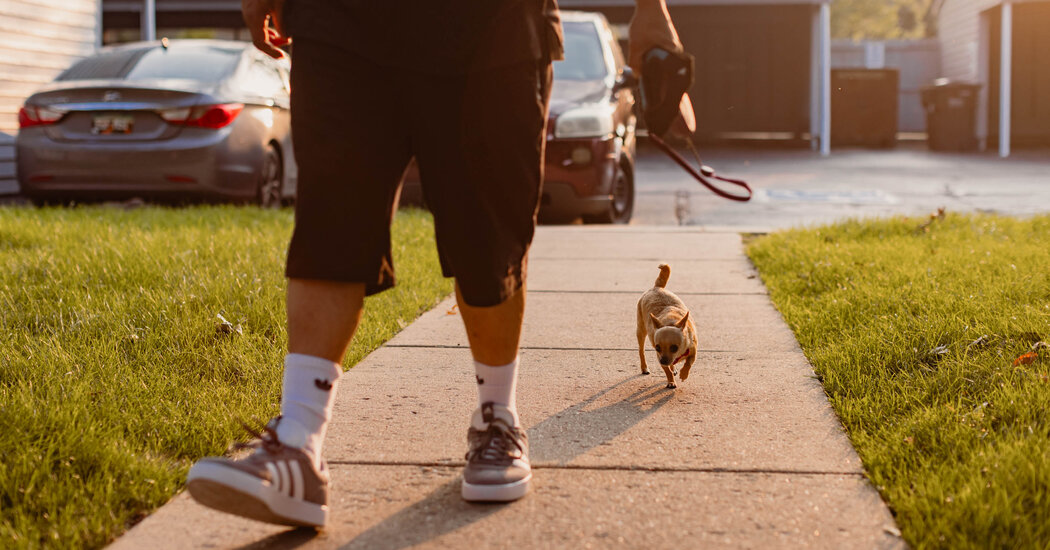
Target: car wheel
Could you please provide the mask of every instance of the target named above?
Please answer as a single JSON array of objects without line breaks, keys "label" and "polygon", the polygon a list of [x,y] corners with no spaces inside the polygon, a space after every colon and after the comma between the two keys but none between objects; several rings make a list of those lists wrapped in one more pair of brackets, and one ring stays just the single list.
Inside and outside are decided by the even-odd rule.
[{"label": "car wheel", "polygon": [[606,212],[592,216],[583,216],[584,223],[627,224],[632,217],[635,191],[634,193],[633,175],[628,165],[624,164],[617,171],[613,182],[612,195],[612,200]]},{"label": "car wheel", "polygon": [[283,173],[283,167],[281,157],[275,146],[271,144],[268,148],[263,160],[256,196],[257,204],[263,208],[278,208],[282,205]]},{"label": "car wheel", "polygon": [[60,201],[50,197],[33,194],[23,194],[23,196],[33,207],[42,208],[56,206],[66,206],[69,201]]}]

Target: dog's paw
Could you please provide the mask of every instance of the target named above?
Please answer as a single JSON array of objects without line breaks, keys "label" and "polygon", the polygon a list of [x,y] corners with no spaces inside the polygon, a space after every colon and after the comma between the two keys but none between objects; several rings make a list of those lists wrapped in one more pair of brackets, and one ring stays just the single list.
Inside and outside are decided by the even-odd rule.
[{"label": "dog's paw", "polygon": [[684,381],[689,377],[689,375],[690,371],[687,369],[683,369],[680,374],[680,379]]},{"label": "dog's paw", "polygon": [[649,375],[650,373],[650,371],[648,370],[644,370],[639,374],[644,375]]},{"label": "dog's paw", "polygon": [[677,385],[673,383],[669,383],[664,387],[667,389],[674,389],[678,386]]}]

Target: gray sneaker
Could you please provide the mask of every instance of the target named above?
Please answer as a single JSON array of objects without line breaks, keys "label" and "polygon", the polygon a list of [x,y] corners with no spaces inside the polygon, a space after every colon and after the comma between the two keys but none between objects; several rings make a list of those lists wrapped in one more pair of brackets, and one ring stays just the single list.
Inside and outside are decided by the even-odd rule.
[{"label": "gray sneaker", "polygon": [[462,497],[468,501],[508,502],[521,498],[528,492],[531,479],[531,469],[528,457],[528,446],[526,433],[515,425],[515,416],[505,408],[491,403],[484,403],[475,414],[468,432],[469,450],[465,457],[467,462],[463,472]]},{"label": "gray sneaker", "polygon": [[249,430],[258,439],[247,446],[256,450],[244,458],[206,457],[195,463],[188,474],[187,487],[193,498],[201,504],[221,511],[265,522],[293,526],[324,527],[328,517],[327,499],[329,476],[323,460],[318,470],[309,455],[301,449],[286,446],[279,441],[275,429],[280,416],[269,423],[262,434]]}]

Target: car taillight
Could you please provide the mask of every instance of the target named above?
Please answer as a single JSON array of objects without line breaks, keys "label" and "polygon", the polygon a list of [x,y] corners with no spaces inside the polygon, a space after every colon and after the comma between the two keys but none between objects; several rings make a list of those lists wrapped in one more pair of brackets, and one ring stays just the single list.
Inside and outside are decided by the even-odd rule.
[{"label": "car taillight", "polygon": [[18,113],[19,128],[25,128],[35,126],[54,124],[62,118],[63,113],[42,107],[32,106],[27,105],[21,108]]},{"label": "car taillight", "polygon": [[184,126],[217,129],[227,126],[235,119],[244,108],[244,104],[220,104],[165,110],[159,112],[160,116],[169,123]]}]

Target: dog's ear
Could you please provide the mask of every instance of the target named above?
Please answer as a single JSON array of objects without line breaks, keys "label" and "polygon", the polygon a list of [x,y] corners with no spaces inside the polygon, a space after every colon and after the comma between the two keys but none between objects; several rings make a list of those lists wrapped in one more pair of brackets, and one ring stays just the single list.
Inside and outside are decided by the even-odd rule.
[{"label": "dog's ear", "polygon": [[686,315],[679,321],[675,324],[676,327],[682,330],[684,330],[688,321],[690,313],[690,312],[687,311]]},{"label": "dog's ear", "polygon": [[655,329],[659,329],[663,326],[658,318],[650,312],[649,316],[653,324]]}]

